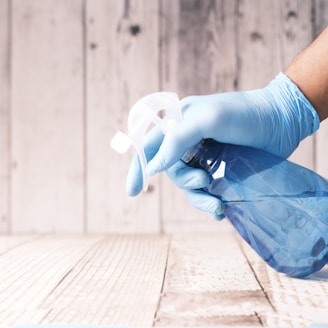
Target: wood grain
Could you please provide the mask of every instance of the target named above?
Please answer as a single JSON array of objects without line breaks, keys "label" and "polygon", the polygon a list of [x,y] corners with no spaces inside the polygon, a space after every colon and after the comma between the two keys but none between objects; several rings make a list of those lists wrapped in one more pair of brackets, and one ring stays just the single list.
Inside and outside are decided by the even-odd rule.
[{"label": "wood grain", "polygon": [[168,238],[155,236],[109,236],[105,237],[89,236],[57,236],[44,237],[16,248],[0,257],[1,268],[0,272],[1,282],[0,323],[4,325],[24,324],[77,324],[146,327],[151,327],[154,319],[159,300],[165,272],[168,246]]},{"label": "wood grain", "polygon": [[221,226],[221,233],[211,234],[192,234],[167,236],[149,235],[54,235],[6,236],[5,240],[0,239],[0,327],[7,327],[43,324],[90,325],[124,327],[148,327],[159,326],[173,327],[190,326],[199,327],[214,326],[295,327],[306,328],[315,323],[328,324],[327,315],[328,272],[327,267],[306,279],[289,278],[270,269],[225,221]]},{"label": "wood grain", "polygon": [[165,272],[168,244],[168,238],[155,236],[112,236],[106,238],[88,253],[76,267],[72,273],[68,276],[44,303],[42,307],[51,310],[42,323],[57,323],[86,324],[120,326],[151,327],[153,322],[158,303]]},{"label": "wood grain", "polygon": [[156,319],[156,326],[197,326],[248,325],[261,326],[261,313],[272,311],[272,306],[268,302],[260,286],[234,238],[229,225],[222,223],[222,232],[216,235],[201,235],[175,236],[171,242],[166,278],[159,310]]},{"label": "wood grain", "polygon": [[20,1],[14,0],[12,4],[12,105],[11,109],[12,125],[12,153],[13,161],[11,202],[12,206],[12,226],[14,232],[51,231],[83,232],[84,228],[84,191],[83,132],[83,73],[82,24],[82,0],[73,0],[68,2],[52,0],[41,1],[35,0]]},{"label": "wood grain", "polygon": [[88,232],[124,232],[128,233],[145,232],[160,232],[160,207],[158,178],[151,178],[149,191],[133,199],[128,197],[125,192],[125,181],[128,169],[133,154],[133,150],[124,156],[116,154],[109,146],[110,140],[119,129],[127,133],[128,111],[139,98],[159,89],[158,78],[159,55],[158,42],[159,35],[158,26],[158,1],[133,0],[135,1],[88,1],[87,10],[87,73],[88,77],[87,94],[87,166],[88,170],[87,203]]},{"label": "wood grain", "polygon": [[[236,67],[237,59],[235,43],[236,43],[236,31],[235,27],[236,19],[236,1],[188,1],[182,0],[180,3],[179,32],[178,30],[179,42],[178,71],[174,72],[179,85],[178,92],[183,96],[197,94],[206,94],[233,90],[237,72]],[[171,25],[167,25],[168,30]]]},{"label": "wood grain", "polygon": [[9,196],[10,176],[9,166],[10,156],[10,102],[9,93],[10,89],[9,70],[9,63],[10,51],[9,47],[10,33],[10,8],[8,0],[0,0],[0,233],[9,232],[10,226],[9,202],[10,200]]},{"label": "wood grain", "polygon": [[1,325],[10,325],[22,323],[40,323],[43,317],[47,314],[48,310],[39,308],[43,301],[56,287],[66,275],[70,273],[78,262],[99,238],[97,237],[82,237],[60,236],[52,237],[48,237],[38,238],[31,242],[27,242],[10,250],[0,256],[0,274],[1,280],[0,284],[1,296],[0,307]]}]

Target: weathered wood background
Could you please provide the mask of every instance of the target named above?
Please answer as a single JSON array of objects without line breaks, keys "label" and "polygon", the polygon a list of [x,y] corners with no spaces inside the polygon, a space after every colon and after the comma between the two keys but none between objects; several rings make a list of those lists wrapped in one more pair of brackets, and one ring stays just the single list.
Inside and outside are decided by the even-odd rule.
[{"label": "weathered wood background", "polygon": [[[180,191],[176,190],[164,175],[151,178],[151,191],[132,200],[124,192],[125,177],[132,154],[125,156],[116,155],[109,147],[110,140],[116,129],[126,130],[127,113],[133,103],[146,94],[160,90],[176,91],[181,97],[192,94],[204,94],[262,87],[287,65],[294,56],[310,43],[328,22],[328,1],[320,0],[243,0],[10,0],[0,0],[0,232],[7,233],[36,232],[168,233],[176,231],[212,231],[220,226],[189,205]],[[328,122],[324,122],[319,133],[303,142],[292,159],[328,177],[328,158],[327,154]]]}]

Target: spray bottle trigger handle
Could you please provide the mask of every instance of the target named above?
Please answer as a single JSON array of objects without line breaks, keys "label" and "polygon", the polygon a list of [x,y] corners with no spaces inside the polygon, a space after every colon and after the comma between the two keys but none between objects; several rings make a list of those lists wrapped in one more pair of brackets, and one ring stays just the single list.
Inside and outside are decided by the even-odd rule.
[{"label": "spray bottle trigger handle", "polygon": [[126,153],[132,144],[132,143],[131,139],[127,135],[120,131],[117,131],[111,141],[111,146],[114,150],[120,154],[122,154]]},{"label": "spray bottle trigger handle", "polygon": [[133,140],[129,135],[127,135],[120,131],[117,131],[113,138],[112,137],[111,144],[110,144],[113,149],[120,154],[123,154],[127,152],[129,148],[133,145],[135,148],[137,152],[142,172],[143,182],[143,190],[147,192],[148,186],[148,177],[146,173],[146,167],[147,163],[145,155],[143,148],[137,140]]},{"label": "spray bottle trigger handle", "polygon": [[[158,92],[149,95],[142,98],[130,109],[128,119],[128,133],[126,134],[120,131],[116,133],[111,141],[111,147],[119,153],[123,154],[133,145],[137,152],[142,172],[143,184],[143,191],[147,190],[148,184],[148,176],[146,173],[147,159],[144,151],[143,138],[150,124],[158,125],[164,134],[165,134],[177,125],[182,119],[182,115],[178,95],[172,92]],[[163,109],[164,117],[160,116]]]}]

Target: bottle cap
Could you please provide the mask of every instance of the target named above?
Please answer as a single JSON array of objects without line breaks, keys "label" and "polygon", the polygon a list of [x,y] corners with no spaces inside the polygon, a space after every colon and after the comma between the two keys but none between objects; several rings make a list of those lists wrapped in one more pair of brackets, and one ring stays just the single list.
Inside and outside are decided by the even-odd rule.
[{"label": "bottle cap", "polygon": [[119,131],[115,134],[111,141],[111,147],[119,153],[124,154],[129,149],[131,145],[135,147],[138,155],[142,171],[143,179],[143,190],[146,191],[148,187],[148,178],[146,171],[147,162],[144,150],[144,137],[150,125],[153,124],[159,126],[164,134],[173,128],[176,124],[182,120],[182,116],[180,106],[180,102],[177,94],[170,92],[157,92],[148,95],[142,98],[130,109],[128,117],[128,133],[124,133]]}]

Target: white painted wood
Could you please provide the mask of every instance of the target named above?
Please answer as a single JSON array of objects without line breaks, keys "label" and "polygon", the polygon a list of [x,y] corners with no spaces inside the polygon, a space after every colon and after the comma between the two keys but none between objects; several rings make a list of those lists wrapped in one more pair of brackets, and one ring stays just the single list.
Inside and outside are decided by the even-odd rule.
[{"label": "white painted wood", "polygon": [[261,288],[231,232],[231,227],[222,224],[222,233],[206,235],[199,234],[195,235],[173,236],[171,244],[166,277],[160,307],[157,313],[156,326],[228,326],[233,325],[244,326],[248,325],[260,326],[261,313],[272,310],[271,306],[267,301]]},{"label": "white painted wood", "polygon": [[13,249],[14,248],[18,247],[41,237],[37,235],[11,235],[7,234],[5,235],[0,235],[0,256]]},{"label": "white painted wood", "polygon": [[[238,81],[237,88],[240,90],[254,89],[263,87],[273,79],[276,74],[282,70],[283,66],[281,62],[281,49],[280,45],[281,31],[279,27],[281,13],[279,9],[281,1],[273,3],[267,0],[261,1],[257,0],[252,2],[246,1],[240,1],[238,8],[238,22],[236,25],[238,36],[237,54],[239,59],[238,66]],[[257,14],[261,11],[261,15]]]},{"label": "white painted wood", "polygon": [[12,144],[12,226],[14,232],[51,231],[82,232],[84,228],[84,193],[83,96],[83,43],[82,4],[81,0],[64,1],[48,0],[44,1],[32,0],[21,1],[12,0],[12,90],[11,94],[12,106],[12,128],[11,132]]},{"label": "white painted wood", "polygon": [[[238,85],[239,89],[249,89],[258,88],[264,86],[272,80],[274,76],[284,69],[298,53],[310,43],[312,38],[311,13],[311,1],[304,1],[301,7],[297,0],[291,1],[280,0],[273,3],[268,0],[257,0],[252,2],[242,1],[239,6],[238,35],[239,76]],[[258,16],[258,12],[263,13]]]},{"label": "white painted wood", "polygon": [[236,70],[237,60],[235,43],[236,39],[235,27],[236,19],[236,1],[182,1],[178,2],[173,1],[162,1],[162,16],[161,31],[163,35],[161,73],[162,71],[162,88],[173,88],[179,93],[180,97],[196,94],[206,94],[233,90],[237,71]]},{"label": "white painted wood", "polygon": [[9,185],[10,181],[9,174],[9,157],[10,159],[9,136],[10,113],[9,92],[9,56],[10,52],[9,45],[10,32],[9,25],[10,14],[9,7],[9,0],[0,0],[0,233],[9,232],[10,227],[9,204]]},{"label": "white painted wood", "polygon": [[0,284],[1,293],[0,298],[0,324],[9,326],[19,324],[38,324],[52,310],[42,307],[44,301],[56,288],[74,268],[100,238],[96,236],[83,237],[63,236],[56,236],[39,238],[16,247],[0,256],[0,275],[1,279]]},{"label": "white painted wood", "polygon": [[127,233],[144,232],[160,232],[160,207],[158,178],[152,178],[150,182],[150,191],[135,198],[129,198],[125,192],[125,181],[134,150],[124,155],[118,155],[110,147],[110,140],[119,129],[127,133],[127,124],[128,112],[134,103],[143,96],[159,90],[158,77],[159,56],[158,5],[157,1],[132,0],[134,1],[87,1],[87,75],[88,79],[87,90],[87,186],[87,229],[91,232],[123,232]]},{"label": "white painted wood", "polygon": [[74,270],[56,289],[44,303],[43,308],[49,309],[49,315],[44,319],[43,323],[89,324],[118,327],[151,327],[154,319],[158,304],[165,272],[168,247],[168,237],[149,236],[110,236],[105,239],[77,264]]},{"label": "white painted wood", "polygon": [[131,327],[232,326],[297,327],[306,328],[315,323],[328,324],[327,315],[328,271],[324,269],[307,279],[295,279],[277,273],[266,265],[249,246],[236,235],[228,224],[223,224],[221,233],[177,235],[171,237],[154,235],[133,235],[81,236],[73,235],[6,237],[6,252],[0,252],[0,326],[8,328],[21,324],[25,327],[29,324],[62,324]]},{"label": "white painted wood", "polygon": [[81,325],[85,324],[96,325],[151,327],[157,308],[165,272],[168,247],[168,237],[148,236],[111,236],[107,237],[95,236],[57,236],[47,236],[13,249],[0,257],[0,286],[1,290],[0,299],[0,319],[1,325],[11,326],[21,324],[72,324]]}]

